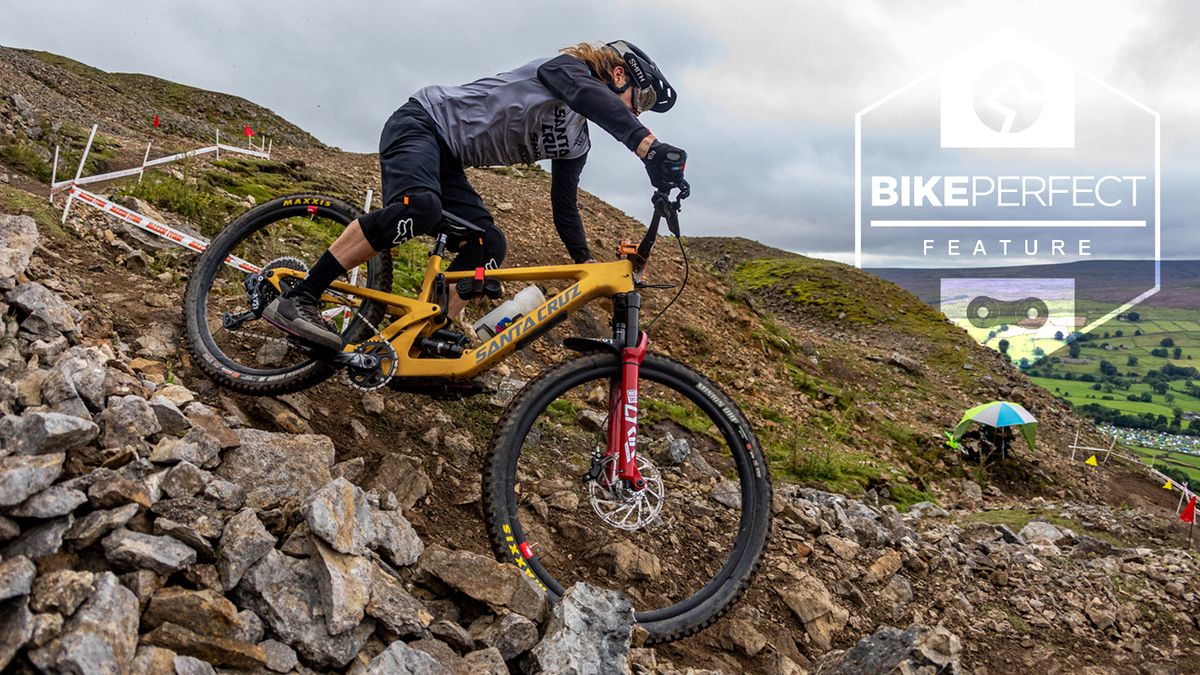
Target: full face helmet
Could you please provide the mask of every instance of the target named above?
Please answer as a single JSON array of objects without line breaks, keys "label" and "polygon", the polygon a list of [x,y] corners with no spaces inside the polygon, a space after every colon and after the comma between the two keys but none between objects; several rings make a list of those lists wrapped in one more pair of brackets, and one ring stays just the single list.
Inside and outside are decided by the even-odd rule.
[{"label": "full face helmet", "polygon": [[675,104],[677,95],[675,90],[664,77],[654,62],[641,49],[626,41],[614,41],[606,45],[624,59],[628,76],[625,86],[619,88],[610,83],[610,88],[616,93],[621,94],[632,85],[635,89],[633,100],[635,111],[643,111],[666,112]]}]

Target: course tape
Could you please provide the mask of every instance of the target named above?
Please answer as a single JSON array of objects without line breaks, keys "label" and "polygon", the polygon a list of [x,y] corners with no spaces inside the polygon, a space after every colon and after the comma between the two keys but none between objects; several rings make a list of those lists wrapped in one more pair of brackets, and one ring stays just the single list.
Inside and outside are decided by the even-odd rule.
[{"label": "course tape", "polygon": [[[70,189],[69,198],[73,198],[121,220],[197,253],[203,252],[210,242],[170,227],[152,218],[125,208],[111,201],[75,186]],[[236,256],[226,256],[225,263],[234,268],[247,273],[258,273],[261,268]]]}]

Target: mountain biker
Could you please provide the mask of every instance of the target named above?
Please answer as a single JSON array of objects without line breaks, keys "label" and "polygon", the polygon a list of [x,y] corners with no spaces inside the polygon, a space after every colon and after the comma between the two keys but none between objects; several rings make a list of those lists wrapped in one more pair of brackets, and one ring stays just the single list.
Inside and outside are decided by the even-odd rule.
[{"label": "mountain biker", "polygon": [[[320,296],[336,278],[382,251],[418,235],[430,233],[440,220],[443,209],[484,228],[482,237],[449,241],[449,248],[458,252],[449,269],[498,268],[506,254],[506,240],[465,175],[464,167],[507,165],[551,159],[551,200],[555,228],[575,263],[593,262],[577,205],[578,181],[590,147],[587,121],[593,121],[642,159],[653,187],[666,190],[682,179],[687,153],[660,141],[637,120],[641,111],[667,112],[676,102],[676,92],[646,53],[624,40],[600,45],[584,43],[563,49],[560,56],[535,60],[516,69],[459,86],[428,86],[416,92],[386,123],[379,144],[384,206],[353,221],[311,269],[306,279],[266,308],[262,317],[283,330],[314,345],[340,350],[343,341],[319,316]],[[460,314],[465,303],[452,287],[449,316]]]}]

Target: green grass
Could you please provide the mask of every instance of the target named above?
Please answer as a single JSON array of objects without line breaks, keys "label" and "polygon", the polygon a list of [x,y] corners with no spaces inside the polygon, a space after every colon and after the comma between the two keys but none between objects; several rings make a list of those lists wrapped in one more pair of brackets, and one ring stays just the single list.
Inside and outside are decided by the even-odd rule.
[{"label": "green grass", "polygon": [[4,184],[0,184],[0,212],[12,214],[28,213],[37,223],[39,232],[43,237],[55,237],[64,235],[59,220],[61,212],[50,205],[46,199]]},{"label": "green grass", "polygon": [[332,187],[317,180],[302,168],[277,161],[237,157],[213,162],[214,170],[205,171],[203,178],[207,183],[241,197],[251,196],[259,203],[290,193],[305,192],[326,193]]},{"label": "green grass", "polygon": [[49,182],[51,177],[51,166],[33,144],[28,142],[13,142],[0,145],[0,161],[12,169],[28,175],[42,182]]},{"label": "green grass", "polygon": [[[1191,411],[1200,412],[1200,400],[1179,389],[1181,382],[1173,382],[1170,392],[1176,398],[1168,404],[1163,395],[1155,393],[1148,384],[1140,382],[1132,383],[1129,390],[1115,388],[1109,393],[1092,389],[1092,383],[1043,377],[1030,377],[1032,381],[1059,397],[1063,397],[1075,406],[1091,403],[1097,403],[1106,407],[1133,414],[1146,412],[1165,416],[1169,419],[1173,417],[1173,408],[1177,407],[1186,412]],[[1147,402],[1125,400],[1128,394],[1139,394],[1150,391],[1153,401]],[[1104,400],[1103,396],[1111,396],[1113,400]]]},{"label": "green grass", "polygon": [[969,522],[980,522],[998,525],[1006,525],[1014,532],[1019,532],[1025,525],[1034,520],[1044,521],[1061,528],[1068,528],[1078,533],[1082,533],[1117,547],[1124,547],[1128,545],[1122,540],[1109,533],[1086,528],[1079,522],[1073,519],[1046,513],[1036,513],[1023,509],[1012,509],[977,512],[967,515],[965,520]]},{"label": "green grass", "polygon": [[163,172],[151,171],[146,174],[143,181],[126,185],[118,193],[139,198],[158,208],[164,209],[188,219],[200,229],[201,233],[209,237],[214,236],[238,213],[245,209],[245,204],[220,196],[198,184],[194,186]]},{"label": "green grass", "polygon": [[1188,475],[1191,480],[1200,482],[1200,457],[1188,454],[1135,446],[1131,446],[1130,450],[1144,459],[1145,463],[1155,467],[1176,469]]}]

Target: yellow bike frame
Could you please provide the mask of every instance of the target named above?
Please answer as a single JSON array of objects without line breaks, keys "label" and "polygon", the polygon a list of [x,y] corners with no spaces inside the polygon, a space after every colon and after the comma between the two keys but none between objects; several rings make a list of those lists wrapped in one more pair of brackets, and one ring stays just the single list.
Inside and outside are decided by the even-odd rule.
[{"label": "yellow bike frame", "polygon": [[[441,271],[442,255],[430,255],[421,288],[416,299],[334,281],[329,289],[350,297],[350,301],[330,295],[323,296],[324,301],[357,307],[365,300],[381,303],[392,321],[379,332],[396,352],[398,361],[396,371],[398,377],[434,377],[455,380],[469,379],[493,366],[526,341],[536,338],[580,307],[596,299],[634,291],[633,265],[628,259],[612,262],[488,270],[487,277],[501,281],[526,281],[571,280],[575,281],[534,310],[477,348],[465,350],[460,356],[448,358],[428,355],[415,348],[415,342],[442,326],[434,323],[443,309],[431,300],[435,278]],[[287,268],[275,268],[262,276],[279,290],[281,279],[288,277],[303,279],[307,273]],[[474,271],[444,272],[447,283],[474,277]],[[343,350],[352,352],[359,344],[349,344]]]}]

